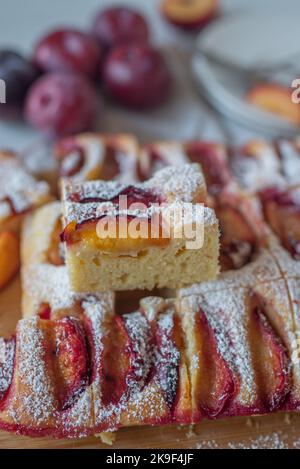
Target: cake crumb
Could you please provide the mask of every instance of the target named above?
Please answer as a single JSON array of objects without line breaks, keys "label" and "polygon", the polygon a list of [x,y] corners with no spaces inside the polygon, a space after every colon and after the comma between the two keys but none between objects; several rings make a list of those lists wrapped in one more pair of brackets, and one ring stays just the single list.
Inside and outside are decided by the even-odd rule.
[{"label": "cake crumb", "polygon": [[100,438],[103,444],[112,445],[115,443],[116,439],[116,433],[114,432],[104,432],[96,434],[95,435],[95,436]]},{"label": "cake crumb", "polygon": [[246,426],[249,427],[253,427],[253,420],[251,418],[247,418],[246,422]]},{"label": "cake crumb", "polygon": [[187,438],[192,438],[196,436],[197,436],[197,435],[194,430],[195,428],[195,426],[193,425],[189,425],[188,430],[188,432],[186,434]]},{"label": "cake crumb", "polygon": [[284,416],[284,423],[288,425],[291,425],[292,421],[292,416],[288,413],[287,412]]}]

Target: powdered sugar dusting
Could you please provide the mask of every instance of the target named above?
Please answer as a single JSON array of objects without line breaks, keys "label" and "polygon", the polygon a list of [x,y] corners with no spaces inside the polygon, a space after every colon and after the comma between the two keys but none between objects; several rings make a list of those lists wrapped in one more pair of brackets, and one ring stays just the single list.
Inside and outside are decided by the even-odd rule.
[{"label": "powdered sugar dusting", "polygon": [[159,347],[155,352],[155,362],[159,384],[164,393],[167,402],[170,407],[173,404],[178,386],[178,369],[181,355],[172,338],[174,326],[174,310],[172,309],[160,315],[157,324],[157,326],[161,336],[161,342]]},{"label": "powdered sugar dusting", "polygon": [[285,139],[281,139],[277,144],[282,163],[282,168],[288,184],[296,184],[300,183],[300,149],[299,142],[295,141],[289,141]]},{"label": "powdered sugar dusting", "polygon": [[188,158],[185,153],[183,145],[177,142],[161,141],[163,142],[156,142],[152,144],[144,146],[141,151],[141,164],[143,172],[148,176],[153,174],[168,165],[177,166],[188,163]]},{"label": "powdered sugar dusting", "polygon": [[195,311],[203,310],[209,323],[216,335],[218,351],[236,375],[240,376],[241,384],[239,394],[237,399],[243,405],[247,406],[252,404],[256,401],[257,393],[256,384],[247,334],[247,317],[244,302],[245,291],[242,289],[233,291],[219,291],[211,293],[207,292],[200,296],[193,296],[186,298],[191,309]]},{"label": "powdered sugar dusting", "polygon": [[113,317],[114,313],[114,295],[111,293],[101,295],[101,298],[96,298],[91,295],[86,297],[82,302],[82,306],[85,316],[89,321],[92,334],[93,348],[93,364],[94,372],[93,381],[91,384],[91,388],[93,403],[94,420],[96,428],[100,426],[109,424],[110,426],[109,430],[113,431],[117,428],[121,410],[121,405],[117,406],[112,404],[107,406],[103,405],[101,391],[102,385],[100,376],[102,363],[103,343],[103,338],[107,333],[107,328],[109,323],[109,319]]},{"label": "powdered sugar dusting", "polygon": [[13,366],[15,350],[15,340],[6,340],[0,337],[0,399],[5,393],[8,389],[12,379],[13,373]]},{"label": "powdered sugar dusting", "polygon": [[[0,199],[2,207],[1,211],[1,215],[7,215],[4,210],[4,205],[7,199],[11,201],[12,207],[10,207],[10,216],[14,213],[21,213],[27,210],[37,203],[38,203],[39,199],[48,196],[49,190],[47,183],[43,182],[37,182],[24,168],[21,162],[15,157],[8,158],[1,159],[0,172]],[[7,210],[7,203],[6,205],[6,212]]]},{"label": "powdered sugar dusting", "polygon": [[152,365],[153,360],[151,342],[151,330],[150,325],[144,316],[139,312],[134,312],[136,313],[127,314],[123,316],[126,328],[132,344],[131,365],[134,373],[131,375],[127,384],[130,388],[132,392],[137,392],[144,386]]},{"label": "powdered sugar dusting", "polygon": [[72,308],[77,298],[76,294],[72,292],[69,284],[69,280],[65,266],[56,266],[49,264],[38,264],[29,266],[26,271],[26,275],[23,276],[23,285],[25,290],[32,300],[32,305],[34,310],[38,311],[39,306],[43,303],[49,303],[53,311],[60,309]]},{"label": "powdered sugar dusting", "polygon": [[[64,181],[63,190],[63,199],[64,215],[66,223],[73,221],[80,223],[86,220],[93,219],[109,209],[113,209],[116,204],[110,201],[130,187],[115,181],[95,181],[80,183],[72,183]],[[132,186],[136,189],[153,193],[153,200],[155,200],[157,195],[169,202],[192,202],[199,192],[205,193],[205,182],[199,165],[195,164],[186,164],[177,168],[173,167],[169,167],[159,171],[151,180]],[[94,199],[101,199],[101,202],[95,202]],[[212,219],[209,215],[207,219]],[[76,199],[74,202],[74,195]]]},{"label": "powdered sugar dusting", "polygon": [[94,429],[93,408],[93,402],[92,395],[90,387],[87,387],[81,394],[74,404],[66,411],[61,414],[61,422],[63,426],[64,431],[70,433],[74,436],[79,437],[84,437],[89,431]]},{"label": "powdered sugar dusting", "polygon": [[144,187],[155,188],[162,194],[166,194],[168,202],[176,201],[187,202],[193,202],[200,193],[203,198],[206,194],[206,186],[203,174],[199,164],[185,164],[183,165],[167,167],[156,173],[152,179],[144,183]]},{"label": "powdered sugar dusting", "polygon": [[[200,442],[196,444],[196,449],[218,449],[222,448],[231,449],[286,449],[290,448],[288,441],[288,435],[279,430],[278,432],[274,432],[265,434],[261,434],[257,436],[246,439],[242,441],[236,442],[230,442],[224,445],[222,445],[213,439],[204,439]],[[292,444],[294,448],[300,448],[296,439]]]},{"label": "powdered sugar dusting", "polygon": [[19,405],[13,405],[9,412],[16,423],[21,422],[21,418],[24,418],[24,414],[28,416],[33,423],[38,427],[46,423],[54,417],[57,406],[55,400],[53,387],[46,369],[46,365],[44,343],[44,337],[42,331],[39,327],[37,318],[22,319],[18,324],[17,347],[17,370],[14,371],[18,377],[19,389],[19,395],[14,396],[14,399],[18,399]]},{"label": "powdered sugar dusting", "polygon": [[104,161],[105,153],[105,148],[103,140],[99,136],[93,137],[90,135],[87,137],[78,137],[79,144],[84,150],[84,166],[74,177],[74,179],[79,180],[83,180],[89,175],[90,171],[97,167],[101,167]]},{"label": "powdered sugar dusting", "polygon": [[281,168],[280,161],[275,151],[274,147],[263,141],[258,141],[256,142],[250,142],[247,146],[246,155],[244,155],[237,150],[236,154],[233,157],[231,162],[234,174],[242,187],[253,192],[263,189],[270,186],[279,185],[284,184],[284,179],[281,173]]}]

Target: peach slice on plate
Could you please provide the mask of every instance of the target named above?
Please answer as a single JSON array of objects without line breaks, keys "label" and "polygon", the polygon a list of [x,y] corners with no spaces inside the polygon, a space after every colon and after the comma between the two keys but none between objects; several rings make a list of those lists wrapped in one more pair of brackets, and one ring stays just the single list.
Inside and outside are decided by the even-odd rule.
[{"label": "peach slice on plate", "polygon": [[300,126],[300,106],[292,101],[292,93],[290,88],[278,84],[268,83],[255,86],[247,92],[246,98],[248,102],[264,111],[274,114],[287,120],[296,126]]},{"label": "peach slice on plate", "polygon": [[8,283],[14,276],[18,271],[20,265],[19,242],[18,236],[14,233],[10,231],[3,231],[0,235],[0,289],[4,288]]},{"label": "peach slice on plate", "polygon": [[171,23],[179,27],[186,29],[199,29],[217,16],[218,10],[218,0],[163,0],[161,6],[161,10],[164,17]]}]

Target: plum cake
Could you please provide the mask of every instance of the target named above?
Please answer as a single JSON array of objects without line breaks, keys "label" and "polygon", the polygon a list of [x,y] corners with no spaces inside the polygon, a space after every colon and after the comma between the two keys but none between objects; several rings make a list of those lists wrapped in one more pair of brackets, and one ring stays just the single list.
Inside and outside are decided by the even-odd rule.
[{"label": "plum cake", "polygon": [[204,206],[206,195],[205,183],[199,164],[187,164],[182,166],[163,169],[148,181],[134,185],[123,185],[118,183],[101,181],[78,183],[65,182],[63,186],[63,216],[64,228],[61,236],[65,246],[66,261],[71,287],[77,292],[138,289],[175,288],[198,281],[214,279],[218,272],[218,223],[213,209]]},{"label": "plum cake", "polygon": [[62,229],[61,214],[61,204],[56,200],[45,205],[26,217],[22,230],[21,245],[21,252],[22,306],[23,318],[37,315],[43,319],[58,319],[65,316],[81,317],[82,313],[81,304],[87,297],[94,298],[95,302],[99,299],[113,302],[114,294],[109,292],[99,294],[93,293],[77,294],[71,290],[65,264],[60,234]]},{"label": "plum cake", "polygon": [[[24,171],[16,157],[2,152],[0,159],[0,176],[2,184],[0,239],[0,279],[18,248],[18,237],[15,249],[7,233],[18,236],[19,224],[23,221],[21,254],[23,301],[22,307],[23,319],[19,321],[13,338],[0,338],[0,429],[26,435],[69,438],[99,435],[133,425],[193,424],[208,419],[300,410],[300,148],[299,139],[292,141],[281,139],[275,142],[253,141],[239,147],[201,141],[151,143],[138,148],[135,141],[119,136],[112,137],[89,134],[65,140],[57,146],[64,199],[36,208],[49,200],[48,187],[36,181]],[[188,206],[193,208],[182,224],[191,228],[201,219],[203,228],[203,244],[193,249],[188,249],[189,236],[175,237],[183,213],[174,211]],[[126,168],[115,164],[121,153],[129,163],[131,152],[139,166],[137,173],[143,182],[128,182]],[[152,289],[156,286],[171,288],[171,298],[144,295],[142,288]],[[130,289],[140,289],[142,300],[129,307]],[[125,313],[118,310],[118,295],[124,295],[127,308]],[[90,178],[110,179],[86,182]],[[151,231],[153,219],[156,237]]]},{"label": "plum cake", "polygon": [[287,299],[284,281],[263,292],[250,292],[244,289],[229,289],[225,292],[211,292],[178,300],[149,297],[143,299],[137,310],[120,316],[116,314],[110,301],[88,297],[81,302],[82,317],[65,316],[59,319],[42,319],[37,316],[24,319],[18,323],[16,336],[10,339],[0,339],[0,428],[32,436],[52,436],[62,438],[83,437],[134,425],[191,424],[207,419],[223,418],[228,416],[261,414],[282,409],[299,409],[299,382],[296,377],[299,366],[292,362],[279,321],[273,315],[274,310],[281,318],[291,314],[288,300],[281,302],[281,294]]},{"label": "plum cake", "polygon": [[86,133],[75,136],[66,138],[60,141],[56,144],[54,149],[56,160],[58,164],[58,173],[60,177],[79,181],[100,179],[107,180],[117,179],[124,182],[133,182],[137,180],[138,145],[137,141],[133,136],[125,134],[107,135]]},{"label": "plum cake", "polygon": [[0,289],[4,288],[18,271],[20,262],[19,255],[19,234],[20,228],[24,215],[41,205],[50,199],[50,192],[47,183],[41,181],[37,181],[32,175],[27,172],[21,160],[13,153],[1,151],[0,154]]}]

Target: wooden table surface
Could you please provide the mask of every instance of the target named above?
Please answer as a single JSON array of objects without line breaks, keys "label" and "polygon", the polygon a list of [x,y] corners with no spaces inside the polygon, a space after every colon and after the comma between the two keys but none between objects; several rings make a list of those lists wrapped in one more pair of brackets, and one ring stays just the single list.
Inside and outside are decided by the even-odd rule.
[{"label": "wooden table surface", "polygon": [[[155,427],[136,427],[119,430],[115,443],[110,449],[135,448],[185,448],[189,449],[206,448],[247,448],[300,448],[300,413],[286,413],[282,412],[273,415],[250,417],[252,418],[239,417],[212,421],[205,421],[193,427],[179,426]],[[77,440],[55,440],[47,438],[32,438],[19,436],[0,431],[0,448],[12,449],[23,448],[55,448],[59,449],[70,448],[109,448],[102,443],[99,438],[94,437]],[[20,282],[17,277],[0,295],[0,335],[8,335],[14,332],[16,322],[20,316]]]}]

